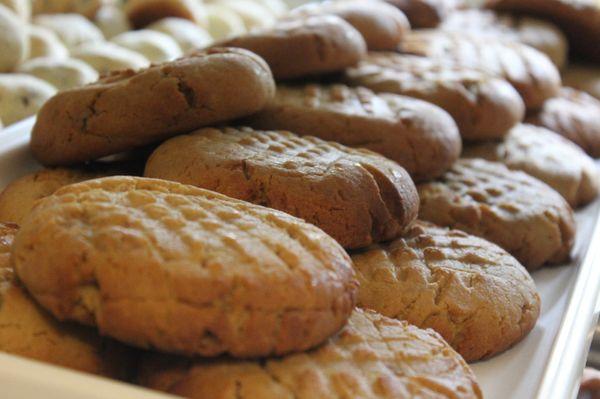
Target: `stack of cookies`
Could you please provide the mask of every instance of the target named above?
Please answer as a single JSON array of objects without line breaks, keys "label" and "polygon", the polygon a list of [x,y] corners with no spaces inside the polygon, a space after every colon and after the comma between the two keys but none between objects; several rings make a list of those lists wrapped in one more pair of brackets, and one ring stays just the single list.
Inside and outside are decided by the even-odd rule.
[{"label": "stack of cookies", "polygon": [[[343,0],[303,6],[281,17],[274,26],[228,38],[179,58],[143,69],[112,71],[89,85],[60,92],[43,104],[32,132],[30,151],[47,169],[14,181],[0,195],[0,277],[0,320],[30,334],[26,339],[0,327],[0,350],[132,382],[177,395],[194,398],[394,398],[417,397],[480,398],[482,393],[467,363],[489,358],[515,345],[533,329],[540,313],[540,299],[530,272],[543,266],[568,262],[575,235],[574,209],[595,200],[600,184],[593,146],[600,142],[600,101],[573,88],[562,87],[559,69],[565,64],[568,39],[547,20],[533,26],[553,32],[556,43],[536,43],[513,15],[481,10],[456,10],[456,2],[427,2],[439,18],[424,30],[411,29],[427,20],[417,2]],[[37,329],[63,337],[63,341],[38,339]],[[90,359],[79,363],[60,353],[66,352]],[[154,16],[140,12],[139,25]],[[475,20],[463,30],[457,20]]]}]

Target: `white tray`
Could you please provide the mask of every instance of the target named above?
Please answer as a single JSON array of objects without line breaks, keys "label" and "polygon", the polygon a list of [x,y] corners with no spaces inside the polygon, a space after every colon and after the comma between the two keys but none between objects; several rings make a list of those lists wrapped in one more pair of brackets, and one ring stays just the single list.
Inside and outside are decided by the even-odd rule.
[{"label": "white tray", "polygon": [[[536,326],[526,339],[508,351],[492,359],[472,365],[487,399],[571,398],[575,397],[598,313],[596,304],[600,287],[600,225],[598,221],[600,200],[577,212],[578,233],[572,265],[544,268],[532,274],[542,297],[542,314]],[[0,398],[39,398],[42,392],[44,398],[77,399],[84,397],[102,399],[125,398],[168,398],[169,396],[155,393],[132,386],[78,373],[7,355],[0,354]],[[28,152],[27,144],[34,119],[29,119],[0,132],[0,189],[17,177],[39,168]]]}]

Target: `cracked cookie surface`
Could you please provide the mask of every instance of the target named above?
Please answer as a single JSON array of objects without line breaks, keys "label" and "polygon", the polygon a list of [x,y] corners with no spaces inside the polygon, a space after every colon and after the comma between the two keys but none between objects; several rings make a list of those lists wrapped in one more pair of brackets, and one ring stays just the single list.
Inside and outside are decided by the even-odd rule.
[{"label": "cracked cookie surface", "polygon": [[468,362],[490,357],[505,350],[519,341],[534,327],[540,311],[540,299],[533,281],[526,270],[516,259],[496,245],[458,230],[450,230],[419,221],[414,223],[403,237],[383,245],[378,245],[356,253],[352,257],[360,284],[357,306],[375,310],[386,316],[406,321],[421,328],[431,328],[438,332]]},{"label": "cracked cookie surface", "polygon": [[139,382],[148,387],[191,398],[247,399],[252,398],[279,399],[390,398],[428,397],[462,399],[483,397],[481,391],[470,368],[458,354],[436,333],[430,330],[422,330],[405,322],[391,319],[371,311],[356,309],[343,330],[322,346],[310,352],[257,362],[246,362],[224,359],[215,361],[189,360],[161,355],[149,355],[142,361]]},{"label": "cracked cookie surface", "polygon": [[18,276],[37,300],[58,318],[96,326],[101,333],[133,345],[177,354],[213,356],[225,353],[242,357],[276,355],[308,349],[321,343],[343,326],[352,311],[357,287],[349,257],[337,242],[317,228],[287,214],[227,197],[210,191],[163,180],[128,177],[109,177],[71,185],[42,200],[26,218],[15,240],[13,259]]},{"label": "cracked cookie surface", "polygon": [[555,191],[544,183],[522,172],[510,170],[503,164],[479,159],[460,159],[452,168],[436,181],[419,185],[420,207],[419,218],[444,226],[455,228],[488,240],[498,245],[514,256],[528,269],[536,269],[546,263],[557,263],[567,260],[574,241],[575,227],[573,211],[566,201]]}]

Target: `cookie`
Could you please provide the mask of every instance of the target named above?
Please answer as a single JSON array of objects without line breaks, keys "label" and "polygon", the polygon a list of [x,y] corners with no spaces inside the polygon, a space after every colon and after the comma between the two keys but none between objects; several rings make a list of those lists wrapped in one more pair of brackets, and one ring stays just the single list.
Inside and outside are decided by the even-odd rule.
[{"label": "cookie", "polygon": [[98,73],[89,65],[82,61],[72,58],[60,58],[44,57],[29,60],[20,65],[17,71],[18,72],[34,76],[48,82],[60,91],[85,85],[98,79]]},{"label": "cookie", "polygon": [[556,25],[544,20],[523,16],[497,13],[491,10],[475,9],[469,9],[452,12],[441,25],[440,29],[449,31],[468,32],[479,35],[483,35],[517,41],[535,48],[548,56],[560,70],[566,65],[568,50],[568,44],[566,36]]},{"label": "cookie", "polygon": [[16,14],[0,3],[0,32],[3,32],[0,36],[0,47],[2,50],[0,53],[0,73],[12,71],[18,64],[24,60],[28,52],[28,41],[27,30],[23,27],[23,23]]},{"label": "cookie", "polygon": [[366,2],[357,0],[349,1],[330,1],[312,4],[297,8],[290,13],[289,18],[296,18],[327,14],[336,15],[343,19],[359,31],[365,40],[369,50],[395,50],[406,34],[410,29],[410,25],[405,15],[395,7],[382,1],[374,1]]},{"label": "cookie", "polygon": [[10,125],[28,117],[36,114],[45,102],[55,94],[56,90],[53,86],[43,80],[24,74],[10,73],[12,74],[0,74],[0,117],[6,125]]},{"label": "cookie", "polygon": [[547,128],[563,136],[578,145],[586,152],[593,157],[600,157],[600,100],[580,91],[565,87],[561,89],[558,95],[546,101],[541,110],[528,116],[526,120],[529,123]]},{"label": "cookie", "polygon": [[200,359],[192,360],[148,353],[142,360],[138,379],[141,384],[151,388],[190,398],[230,398],[235,393],[240,398],[287,399],[382,398],[481,398],[482,394],[472,371],[460,356],[436,333],[430,330],[423,330],[404,322],[391,319],[373,312],[356,309],[343,330],[324,345],[308,353],[257,361],[240,361],[225,359],[210,361]]},{"label": "cookie", "polygon": [[285,14],[289,12],[289,8],[287,4],[284,0],[255,0],[255,1],[266,8],[276,17],[281,17]]},{"label": "cookie", "polygon": [[518,93],[509,83],[488,73],[452,64],[440,59],[433,59],[409,55],[381,52],[372,52],[356,66],[345,71],[344,81],[353,86],[364,86],[376,92],[387,92],[421,99],[441,107],[454,118],[463,139],[471,141],[481,141],[499,139],[506,135],[510,129],[524,118],[525,107]]},{"label": "cookie", "polygon": [[246,31],[246,27],[242,18],[234,11],[227,7],[220,6],[219,3],[206,5],[207,20],[208,20],[207,30],[214,40],[221,40],[244,34]]},{"label": "cookie", "polygon": [[206,16],[204,11],[202,2],[193,0],[128,0],[124,6],[124,10],[131,24],[136,30],[147,26],[161,19],[169,17],[175,17],[188,20],[198,25],[202,26],[206,26]]},{"label": "cookie", "polygon": [[459,229],[497,244],[511,254],[528,269],[533,270],[547,263],[558,263],[567,260],[574,241],[575,229],[573,211],[565,200],[555,191],[544,183],[522,172],[510,170],[501,163],[487,161],[480,159],[461,159],[445,174],[437,181],[419,185],[420,207],[419,218],[443,226]]},{"label": "cookie", "polygon": [[73,49],[71,53],[73,57],[85,62],[95,69],[99,74],[104,75],[114,71],[119,71],[128,69],[136,71],[150,66],[150,61],[140,53],[130,50],[126,48],[110,42],[99,42],[95,43],[85,44]]},{"label": "cookie", "polygon": [[413,29],[433,28],[438,26],[446,17],[449,13],[458,7],[461,1],[457,0],[385,0],[389,3],[400,9],[407,17]]},{"label": "cookie", "polygon": [[520,170],[543,181],[562,195],[572,207],[576,207],[587,204],[596,198],[599,190],[600,176],[598,169],[594,162],[581,148],[557,134],[547,129],[526,124],[522,124],[512,129],[509,135],[501,142],[493,142],[472,146],[467,146],[463,152],[463,157],[474,158],[482,158],[503,163],[509,168],[515,170]]},{"label": "cookie", "polygon": [[274,83],[267,65],[258,56],[240,49],[213,49],[206,52],[149,68],[138,72],[122,71],[106,77],[91,85],[61,93],[54,97],[41,109],[32,132],[31,149],[38,160],[47,165],[60,165],[77,163],[129,150],[165,139],[203,126],[210,125],[251,114],[263,108],[274,95]]},{"label": "cookie", "polygon": [[264,30],[252,31],[245,35],[219,42],[217,46],[245,48],[261,56],[269,65],[276,79],[287,79],[335,72],[356,64],[366,53],[366,44],[360,33],[349,24],[340,18],[332,15],[305,18],[300,20],[283,21],[271,28]]},{"label": "cookie", "polygon": [[71,13],[80,14],[91,20],[104,2],[103,0],[31,0],[33,14],[67,14]]},{"label": "cookie", "polygon": [[70,51],[82,45],[90,45],[91,43],[102,42],[104,38],[101,31],[91,22],[83,16],[76,14],[54,14],[50,15],[38,15],[33,19],[34,24],[44,27],[54,32]]},{"label": "cookie", "polygon": [[112,4],[104,4],[97,11],[93,19],[94,24],[101,30],[106,39],[110,39],[119,34],[129,31],[133,29],[122,7]]},{"label": "cookie", "polygon": [[348,146],[369,149],[395,161],[407,170],[414,180],[427,180],[443,174],[459,156],[461,149],[461,140],[456,125],[450,116],[438,107],[420,100],[392,94],[376,94],[365,88],[351,88],[341,85],[322,86],[316,85],[304,86],[278,86],[275,99],[262,111],[245,121],[252,126],[261,129],[285,129],[301,135],[309,135]]},{"label": "cookie", "polygon": [[277,17],[266,7],[259,2],[254,0],[218,0],[217,2],[213,2],[213,4],[226,8],[234,12],[242,18],[247,31],[266,28],[273,26],[277,22]]},{"label": "cookie", "polygon": [[198,26],[192,22],[182,18],[168,17],[160,20],[152,24],[147,26],[147,29],[161,32],[170,36],[176,41],[184,53],[188,53],[192,51],[205,47],[212,43],[212,39],[206,30]]},{"label": "cookie", "polygon": [[0,223],[0,351],[84,372],[120,379],[130,377],[134,362],[134,352],[109,340],[101,338],[90,329],[70,324],[62,324],[53,319],[47,312],[40,308],[16,279],[9,261],[10,252],[17,229],[16,225]]},{"label": "cookie", "polygon": [[219,192],[235,198],[280,210],[303,219],[322,229],[346,248],[358,248],[397,237],[416,216],[418,209],[418,197],[412,181],[404,169],[380,155],[364,150],[357,150],[309,136],[301,137],[285,131],[258,131],[248,128],[206,128],[188,135],[173,138],[158,147],[147,162],[145,176],[176,181]]},{"label": "cookie", "polygon": [[441,58],[469,68],[480,69],[505,79],[514,86],[521,95],[527,108],[531,110],[539,109],[547,99],[557,94],[561,85],[561,80],[557,69],[547,56],[531,47],[515,42],[478,36],[473,34],[463,34],[455,32],[435,31],[421,31],[410,33],[400,46],[402,52],[434,58]]},{"label": "cookie", "polygon": [[467,361],[475,361],[491,357],[507,349],[522,339],[533,328],[540,313],[540,299],[532,279],[526,270],[516,259],[496,245],[458,230],[450,230],[420,221],[414,224],[403,237],[386,244],[374,246],[353,255],[352,259],[360,284],[358,299],[358,306],[374,310],[386,316],[406,321],[421,328],[430,328],[436,331]]},{"label": "cookie", "polygon": [[69,56],[69,51],[54,32],[46,28],[40,26],[30,25],[27,30],[29,45],[29,50],[28,59],[32,59],[42,57],[50,57],[58,59],[63,59]]},{"label": "cookie", "polygon": [[96,326],[101,333],[136,346],[187,355],[213,356],[227,354],[238,357],[277,355],[306,350],[320,344],[344,325],[352,310],[357,287],[349,257],[335,241],[317,228],[287,214],[234,199],[206,190],[162,180],[127,177],[110,177],[71,185],[40,201],[24,221],[14,243],[13,258],[17,274],[35,298],[58,318]]},{"label": "cookie", "polygon": [[600,62],[600,47],[597,42],[600,37],[600,3],[596,0],[488,0],[487,5],[496,10],[527,14],[552,21],[564,31],[569,39],[570,46],[575,54],[596,62]]},{"label": "cookie", "polygon": [[26,23],[30,21],[31,17],[31,13],[32,13],[30,0],[0,0],[0,4],[3,5],[9,9],[21,19],[21,21]]},{"label": "cookie", "polygon": [[590,95],[600,100],[600,68],[587,64],[577,64],[571,63],[567,69],[563,73],[563,79],[564,85],[586,92]]},{"label": "cookie", "polygon": [[132,31],[120,34],[112,38],[111,42],[141,54],[153,63],[159,63],[174,60],[182,55],[182,50],[175,40],[166,34],[156,31],[148,29]]}]

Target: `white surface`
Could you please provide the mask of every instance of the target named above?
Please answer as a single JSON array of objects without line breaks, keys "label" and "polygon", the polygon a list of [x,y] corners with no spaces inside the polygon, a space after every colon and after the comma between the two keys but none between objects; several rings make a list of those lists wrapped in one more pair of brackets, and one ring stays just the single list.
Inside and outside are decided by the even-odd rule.
[{"label": "white surface", "polygon": [[[492,359],[472,365],[481,385],[486,399],[527,399],[535,397],[547,367],[547,363],[566,309],[571,300],[575,279],[580,271],[578,265],[586,252],[600,206],[600,201],[596,202],[577,213],[578,237],[574,254],[574,264],[554,267],[547,267],[533,273],[542,301],[542,314],[534,330],[520,343],[506,352]],[[73,399],[78,398],[168,398],[164,395],[150,395],[148,391],[98,378],[0,354],[0,398],[38,398],[41,391],[45,398]],[[39,168],[29,154],[27,147],[28,133],[33,123],[32,118],[0,132],[0,189],[17,177]],[[577,368],[581,366],[588,348],[582,337],[581,342],[571,342],[576,359],[570,359],[569,364],[562,364],[564,372],[578,372]],[[597,300],[588,300],[592,314]],[[588,331],[581,331],[579,335],[585,337]],[[599,284],[594,281],[594,288]]]}]

